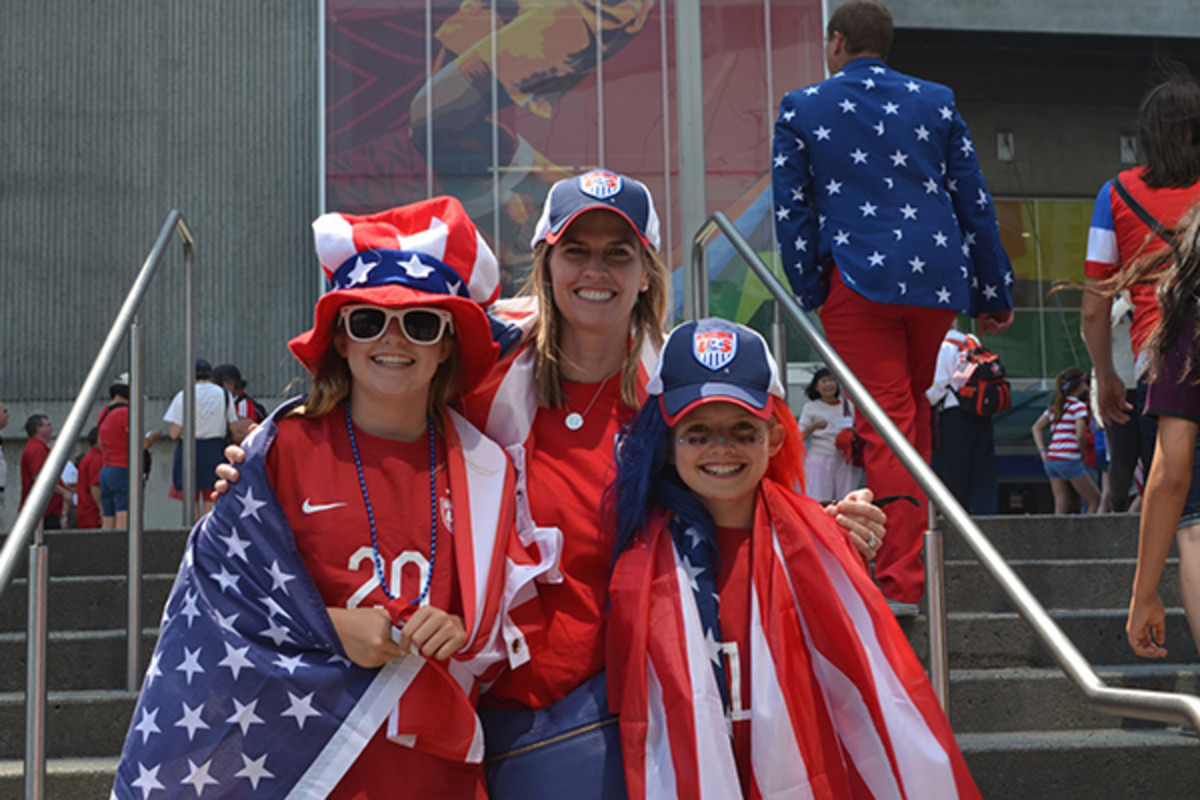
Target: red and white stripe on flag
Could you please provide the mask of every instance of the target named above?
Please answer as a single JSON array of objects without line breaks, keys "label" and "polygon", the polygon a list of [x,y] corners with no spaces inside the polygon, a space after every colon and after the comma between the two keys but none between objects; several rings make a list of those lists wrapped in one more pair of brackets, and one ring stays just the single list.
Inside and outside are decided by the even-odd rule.
[{"label": "red and white stripe on flag", "polygon": [[619,711],[627,782],[630,798],[858,798],[912,800],[980,797],[924,672],[887,607],[839,529],[814,502],[764,480],[752,536],[752,580],[749,625],[751,685],[751,786],[740,786],[729,731],[701,627],[688,574],[672,545],[667,514],[653,516],[645,536],[620,556],[611,585],[612,609],[609,631],[610,706]]}]

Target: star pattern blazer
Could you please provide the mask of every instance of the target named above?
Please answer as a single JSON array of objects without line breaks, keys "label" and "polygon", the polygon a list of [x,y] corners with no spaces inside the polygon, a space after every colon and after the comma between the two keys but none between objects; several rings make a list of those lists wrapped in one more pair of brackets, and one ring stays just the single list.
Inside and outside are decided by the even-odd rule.
[{"label": "star pattern blazer", "polygon": [[958,310],[972,316],[1011,309],[1012,266],[1001,244],[992,199],[985,186],[967,127],[957,110],[951,89],[899,73],[875,57],[856,58],[827,80],[787,94],[782,101],[774,135],[773,184],[776,227],[784,270],[803,307],[810,310],[820,307],[828,296],[829,274],[835,263],[846,285],[873,302]]}]

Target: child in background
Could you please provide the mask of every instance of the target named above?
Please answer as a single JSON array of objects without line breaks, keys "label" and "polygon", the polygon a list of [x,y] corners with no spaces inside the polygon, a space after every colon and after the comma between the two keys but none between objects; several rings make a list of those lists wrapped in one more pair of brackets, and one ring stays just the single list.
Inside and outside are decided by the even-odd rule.
[{"label": "child in background", "polygon": [[929,683],[885,601],[839,527],[814,500],[791,491],[803,479],[801,434],[785,403],[775,363],[758,333],[724,320],[710,319],[682,324],[670,334],[647,390],[650,396],[629,425],[618,448],[618,473],[608,496],[617,528],[618,555],[611,584],[608,669],[610,707],[618,711],[629,798],[735,798],[799,793],[829,800],[876,797],[980,797]]},{"label": "child in background", "polygon": [[527,585],[538,573],[516,534],[514,471],[503,450],[446,405],[457,392],[473,387],[495,363],[496,351],[481,303],[493,299],[499,288],[497,263],[456,200],[444,197],[367,216],[325,214],[314,223],[318,254],[332,288],[317,301],[313,328],[290,341],[290,350],[313,376],[308,397],[288,403],[246,439],[241,479],[193,532],[125,748],[113,796],[145,796],[151,788],[220,785],[224,796],[391,797],[485,798],[482,731],[473,709],[480,683],[527,659],[528,647],[507,612],[533,595]]},{"label": "child in background", "polygon": [[[1071,366],[1063,370],[1055,379],[1055,395],[1050,406],[1034,423],[1031,430],[1039,455],[1043,460],[1045,472],[1050,479],[1054,502],[1054,514],[1069,514],[1072,489],[1079,494],[1086,507],[1084,513],[1092,514],[1100,512],[1100,491],[1088,473],[1083,460],[1087,437],[1089,417],[1086,399],[1089,387],[1088,374],[1078,367]],[[1051,436],[1048,446],[1044,440],[1044,431],[1050,427]]]},{"label": "child in background", "polygon": [[814,373],[805,393],[810,401],[803,407],[798,423],[804,440],[806,453],[804,461],[805,493],[821,503],[829,503],[841,498],[862,485],[862,469],[853,465],[837,448],[836,441],[840,432],[854,428],[854,407],[841,394],[839,384],[827,367],[821,367]]}]

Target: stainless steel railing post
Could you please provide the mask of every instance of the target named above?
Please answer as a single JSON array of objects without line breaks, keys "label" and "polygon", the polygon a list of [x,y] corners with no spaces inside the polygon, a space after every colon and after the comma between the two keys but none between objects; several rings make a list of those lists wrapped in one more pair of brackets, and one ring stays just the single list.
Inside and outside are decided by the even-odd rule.
[{"label": "stainless steel railing post", "polygon": [[[167,216],[151,250],[140,269],[113,322],[63,424],[58,437],[0,550],[0,596],[10,586],[20,558],[29,542],[29,617],[27,679],[27,735],[25,759],[26,795],[33,800],[40,800],[44,788],[46,771],[44,734],[46,633],[46,596],[48,585],[48,553],[42,535],[42,516],[55,491],[61,471],[90,414],[91,407],[156,273],[171,237],[177,233],[183,243],[186,276],[194,282],[194,238],[180,212],[173,209]],[[194,361],[194,348],[191,338],[194,299],[187,301],[187,361]],[[141,462],[140,422],[139,438],[131,461],[136,468]],[[131,394],[141,397],[140,377],[131,383]],[[194,431],[194,399],[192,395],[192,410],[186,421]],[[189,364],[187,387],[194,382],[193,366]]]},{"label": "stainless steel railing post", "polygon": [[139,688],[140,674],[142,586],[142,536],[144,528],[144,488],[143,479],[144,457],[144,395],[142,390],[144,370],[144,344],[143,329],[139,317],[135,316],[129,330],[130,374],[129,447],[127,558],[127,623],[126,688],[132,692]]},{"label": "stainless steel railing post", "polygon": [[924,535],[927,609],[928,621],[930,679],[935,693],[945,713],[949,718],[949,682],[948,645],[946,625],[945,580],[943,553],[943,535],[936,525],[937,513],[935,504],[931,501],[927,503],[928,515],[928,527]]},{"label": "stainless steel railing post", "polygon": [[183,408],[182,457],[183,525],[190,528],[196,521],[195,505],[196,485],[195,465],[196,461],[196,397],[194,316],[195,302],[195,280],[191,250],[185,250],[184,302],[185,310],[184,337],[184,359]]},{"label": "stainless steel railing post", "polygon": [[45,713],[47,697],[46,665],[47,629],[48,550],[45,545],[42,522],[38,522],[34,541],[29,550],[27,590],[28,612],[27,644],[26,721],[26,742],[24,770],[25,796],[28,800],[42,800],[45,794],[46,774],[45,739]]}]

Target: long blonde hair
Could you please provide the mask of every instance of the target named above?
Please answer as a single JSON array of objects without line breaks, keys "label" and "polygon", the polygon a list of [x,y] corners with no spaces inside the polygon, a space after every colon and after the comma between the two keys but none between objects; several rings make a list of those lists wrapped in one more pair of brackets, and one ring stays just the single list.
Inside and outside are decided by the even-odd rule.
[{"label": "long blonde hair", "polygon": [[[537,298],[537,324],[534,343],[535,351],[534,381],[539,406],[559,409],[566,404],[566,396],[562,386],[561,363],[561,314],[554,301],[552,282],[548,263],[552,246],[543,240],[534,248],[532,269],[521,294]],[[640,250],[649,281],[646,290],[640,293],[631,314],[632,341],[621,370],[621,400],[628,408],[637,409],[640,404],[637,392],[637,376],[642,352],[648,341],[660,350],[664,340],[664,329],[669,311],[669,269],[653,249],[643,246]]]}]

